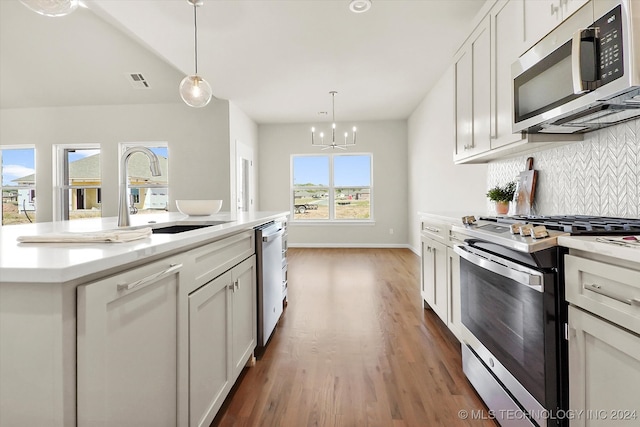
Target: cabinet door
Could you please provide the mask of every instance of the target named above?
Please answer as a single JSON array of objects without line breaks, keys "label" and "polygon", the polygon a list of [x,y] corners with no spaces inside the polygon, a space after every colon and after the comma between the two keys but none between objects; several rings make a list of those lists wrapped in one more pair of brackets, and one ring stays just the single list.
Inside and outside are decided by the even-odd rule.
[{"label": "cabinet door", "polygon": [[589,0],[561,0],[562,15],[562,19],[565,20],[575,12],[583,6],[588,3]]},{"label": "cabinet door", "polygon": [[231,294],[234,287],[230,270],[189,295],[189,426],[209,426],[225,398],[232,385],[230,356],[231,330],[230,314]]},{"label": "cabinet door", "polygon": [[423,298],[439,317],[447,324],[448,297],[447,282],[447,259],[446,246],[429,238],[422,237],[422,288]]},{"label": "cabinet door", "polygon": [[579,309],[569,306],[570,335],[569,340],[569,379],[570,407],[573,412],[584,414],[571,420],[571,426],[638,426],[640,422],[640,406],[638,398],[640,379],[640,337]]},{"label": "cabinet door", "polygon": [[232,335],[232,345],[233,379],[237,377],[254,351],[257,342],[256,299],[256,265],[255,256],[253,256],[232,269],[232,278],[234,286],[232,294],[232,319],[231,323]]},{"label": "cabinet door", "polygon": [[525,31],[526,49],[530,48],[558,25],[562,22],[561,0],[524,0],[525,26]]},{"label": "cabinet door", "polygon": [[77,287],[77,402],[78,426],[175,426],[177,422],[177,305],[182,265],[178,260],[171,259],[152,263],[100,281]]},{"label": "cabinet door", "polygon": [[473,98],[473,138],[471,154],[475,155],[489,150],[491,141],[491,35],[490,18],[488,15],[474,33],[471,40],[473,85],[472,100]]},{"label": "cabinet door", "polygon": [[511,74],[511,66],[525,50],[524,17],[524,6],[521,0],[500,1],[492,10],[492,17],[493,23],[495,68],[493,78],[493,90],[494,102],[492,110],[493,114],[492,121],[494,139],[491,142],[491,149],[522,140],[521,134],[512,132],[513,109],[512,100],[512,90],[513,86]]},{"label": "cabinet door", "polygon": [[454,66],[455,80],[455,111],[456,129],[454,153],[454,159],[463,158],[467,156],[467,152],[472,146],[473,119],[472,112],[472,54],[468,49],[462,49],[456,58]]},{"label": "cabinet door", "polygon": [[452,248],[446,248],[447,252],[447,279],[449,295],[448,314],[448,325],[450,330],[460,339],[462,330],[461,313],[460,274],[460,257]]}]

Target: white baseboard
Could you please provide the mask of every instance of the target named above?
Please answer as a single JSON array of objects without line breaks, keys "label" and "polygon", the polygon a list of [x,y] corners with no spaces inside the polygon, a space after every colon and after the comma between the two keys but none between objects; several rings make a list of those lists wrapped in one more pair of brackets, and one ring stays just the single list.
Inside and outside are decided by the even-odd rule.
[{"label": "white baseboard", "polygon": [[288,243],[288,247],[293,248],[402,248],[409,249],[415,252],[408,244],[387,244],[365,243]]}]

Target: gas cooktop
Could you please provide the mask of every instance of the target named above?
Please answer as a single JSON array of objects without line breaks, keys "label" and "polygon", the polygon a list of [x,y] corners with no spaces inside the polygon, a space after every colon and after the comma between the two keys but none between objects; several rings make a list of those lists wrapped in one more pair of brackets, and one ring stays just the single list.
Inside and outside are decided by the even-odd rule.
[{"label": "gas cooktop", "polygon": [[574,235],[609,235],[640,234],[640,219],[575,215],[562,215],[540,216],[532,215],[528,216],[516,215],[517,216],[494,217],[490,216],[486,217],[479,217],[479,220],[508,224],[514,224],[518,223],[538,226],[542,225],[548,230],[555,230]]}]

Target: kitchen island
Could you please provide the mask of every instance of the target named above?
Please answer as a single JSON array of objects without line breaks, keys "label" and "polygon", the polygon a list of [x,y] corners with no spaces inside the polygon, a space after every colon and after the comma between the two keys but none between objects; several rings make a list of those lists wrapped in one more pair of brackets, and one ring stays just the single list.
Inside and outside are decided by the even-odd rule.
[{"label": "kitchen island", "polygon": [[20,426],[25,425],[71,426],[76,425],[208,425],[255,348],[255,247],[253,227],[286,216],[288,212],[259,212],[239,214],[222,213],[206,217],[189,217],[176,213],[132,216],[132,228],[223,222],[216,225],[174,234],[153,234],[143,239],[122,243],[17,243],[17,236],[49,235],[53,233],[95,233],[116,229],[116,217],[53,223],[41,223],[0,228],[0,425]]}]

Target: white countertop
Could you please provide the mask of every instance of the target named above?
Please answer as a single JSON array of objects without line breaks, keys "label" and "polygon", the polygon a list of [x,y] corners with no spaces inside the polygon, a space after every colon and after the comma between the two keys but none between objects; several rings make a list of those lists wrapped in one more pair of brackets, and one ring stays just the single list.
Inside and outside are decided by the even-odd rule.
[{"label": "white countertop", "polygon": [[195,246],[219,239],[227,235],[249,229],[272,220],[286,216],[290,212],[220,213],[209,216],[190,217],[176,212],[168,213],[131,215],[131,227],[156,226],[160,224],[166,226],[176,222],[231,221],[227,223],[176,234],[153,234],[147,238],[124,243],[20,243],[15,239],[19,236],[66,232],[93,232],[117,229],[117,218],[113,217],[68,221],[5,226],[0,228],[0,283],[63,283],[139,261],[145,258],[156,257],[174,252],[184,247]]},{"label": "white countertop", "polygon": [[443,211],[439,212],[433,211],[435,212],[418,212],[418,216],[420,220],[429,219],[441,221],[453,224],[462,224],[462,217],[467,216],[474,215],[476,219],[482,216],[475,212],[471,212],[467,211],[463,212],[447,211]]},{"label": "white countertop", "polygon": [[558,241],[559,245],[573,249],[580,250],[614,258],[640,263],[640,248],[626,247],[608,243],[598,242],[595,236],[559,236]]}]

